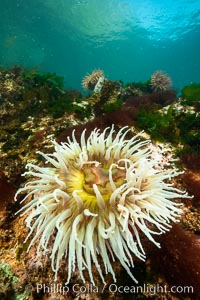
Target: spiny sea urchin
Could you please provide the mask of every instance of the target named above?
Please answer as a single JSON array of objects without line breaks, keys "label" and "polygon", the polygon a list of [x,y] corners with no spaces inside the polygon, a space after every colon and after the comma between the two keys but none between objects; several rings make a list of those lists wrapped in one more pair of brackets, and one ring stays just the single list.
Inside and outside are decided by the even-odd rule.
[{"label": "spiny sea urchin", "polygon": [[171,78],[166,74],[162,71],[155,71],[151,76],[150,82],[151,88],[155,91],[162,91],[169,90],[171,88],[172,84]]},{"label": "spiny sea urchin", "polygon": [[[37,250],[51,253],[52,268],[57,278],[57,274],[62,258],[68,258],[68,283],[73,272],[78,269],[83,282],[85,281],[83,270],[87,269],[91,281],[94,285],[92,270],[93,262],[105,284],[104,275],[110,272],[116,282],[115,274],[111,262],[115,258],[117,258],[133,280],[137,282],[129,269],[134,266],[132,254],[145,261],[145,253],[140,240],[140,233],[143,232],[149,240],[159,247],[153,236],[169,230],[171,221],[176,222],[178,216],[181,212],[180,204],[170,201],[174,198],[182,198],[188,195],[173,187],[169,180],[180,173],[173,169],[162,170],[157,167],[158,161],[152,159],[152,149],[148,147],[149,141],[141,141],[137,135],[129,139],[125,138],[131,129],[123,128],[114,136],[114,127],[106,128],[101,134],[98,129],[92,131],[86,140],[84,130],[79,144],[73,131],[72,139],[68,138],[66,143],[59,144],[54,141],[55,152],[51,154],[46,154],[39,152],[51,166],[41,167],[30,163],[26,166],[30,169],[25,174],[35,177],[16,193],[15,200],[20,193],[28,192],[22,202],[28,198],[33,197],[21,209],[23,215],[28,213],[26,223],[30,230],[26,240],[33,234],[28,250],[38,240]],[[98,256],[102,256],[103,266],[99,264]],[[54,241],[49,240],[54,235]]]}]

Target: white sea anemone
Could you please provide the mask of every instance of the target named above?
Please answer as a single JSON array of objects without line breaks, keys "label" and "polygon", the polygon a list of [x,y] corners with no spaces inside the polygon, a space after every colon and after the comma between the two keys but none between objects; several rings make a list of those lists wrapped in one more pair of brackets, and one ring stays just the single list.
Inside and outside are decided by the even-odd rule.
[{"label": "white sea anemone", "polygon": [[[51,264],[56,278],[63,257],[68,261],[68,283],[73,273],[77,268],[84,283],[85,281],[84,270],[88,271],[91,283],[94,283],[92,264],[96,266],[103,282],[105,274],[111,273],[115,282],[115,275],[112,265],[112,261],[117,258],[133,280],[137,282],[131,271],[134,255],[140,259],[145,261],[145,254],[140,237],[142,231],[151,242],[159,247],[153,236],[162,234],[170,229],[170,222],[176,222],[181,212],[180,204],[173,202],[172,199],[188,196],[168,182],[179,173],[173,169],[163,170],[157,167],[158,162],[151,159],[152,151],[148,145],[150,141],[141,141],[138,134],[128,140],[127,133],[131,130],[124,127],[115,135],[114,125],[112,128],[106,128],[102,133],[97,129],[93,130],[87,140],[85,136],[85,131],[82,132],[80,143],[78,143],[73,132],[72,139],[68,138],[66,143],[57,144],[54,140],[55,151],[52,155],[39,152],[50,166],[40,167],[30,163],[26,165],[29,170],[25,174],[30,175],[34,178],[16,193],[15,200],[20,193],[28,192],[22,202],[29,198],[28,202],[20,209],[25,214],[29,214],[26,218],[26,224],[30,229],[26,241],[32,236],[28,251],[30,247],[38,242],[37,247],[38,252],[50,253]],[[98,256],[102,257],[103,265],[99,264]]]}]

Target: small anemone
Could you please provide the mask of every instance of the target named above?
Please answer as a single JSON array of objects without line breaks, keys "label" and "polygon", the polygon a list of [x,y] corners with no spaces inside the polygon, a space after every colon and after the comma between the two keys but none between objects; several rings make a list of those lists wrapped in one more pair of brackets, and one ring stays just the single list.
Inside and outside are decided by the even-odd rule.
[{"label": "small anemone", "polygon": [[91,90],[93,91],[98,82],[100,78],[104,78],[104,74],[102,70],[98,69],[99,70],[95,70],[90,74],[85,75],[85,76],[82,81],[82,87],[86,90]]}]

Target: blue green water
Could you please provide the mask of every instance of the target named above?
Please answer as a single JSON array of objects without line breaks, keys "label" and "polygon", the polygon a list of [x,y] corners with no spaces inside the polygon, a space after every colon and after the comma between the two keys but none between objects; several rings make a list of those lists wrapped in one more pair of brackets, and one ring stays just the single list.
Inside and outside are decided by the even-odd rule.
[{"label": "blue green water", "polygon": [[170,0],[166,1],[156,0],[47,0],[0,0],[0,66],[22,65],[30,68],[38,66],[41,71],[49,71],[65,77],[65,87],[81,89],[81,81],[84,75],[96,68],[103,69],[107,78],[121,80],[125,82],[147,80],[155,70],[162,70],[172,77],[174,88],[180,88],[191,82],[200,82],[200,1]]}]

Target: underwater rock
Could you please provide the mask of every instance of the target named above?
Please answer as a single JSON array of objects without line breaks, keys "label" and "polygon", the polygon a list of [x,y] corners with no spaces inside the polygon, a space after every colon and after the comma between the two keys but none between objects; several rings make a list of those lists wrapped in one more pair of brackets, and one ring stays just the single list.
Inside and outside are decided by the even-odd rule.
[{"label": "underwater rock", "polygon": [[0,211],[1,211],[5,210],[8,205],[9,204],[14,203],[13,201],[13,197],[15,193],[15,189],[13,185],[9,182],[8,181],[6,177],[2,171],[0,174]]},{"label": "underwater rock", "polygon": [[0,103],[2,103],[6,100],[9,101],[13,101],[14,99],[15,103],[21,96],[23,92],[24,88],[23,81],[21,76],[23,69],[20,67],[17,66],[10,69],[6,70],[3,70],[5,69],[0,70]]},{"label": "underwater rock", "polygon": [[88,96],[88,102],[91,106],[94,112],[95,116],[98,116],[106,112],[110,112],[114,111],[118,109],[122,106],[122,102],[120,98],[121,86],[121,85],[118,81],[106,80],[105,80],[103,85],[100,91],[91,95]]},{"label": "underwater rock", "polygon": [[183,181],[185,184],[186,188],[190,193],[190,194],[194,196],[193,201],[193,205],[196,207],[200,206],[200,171],[197,172],[188,170],[187,171],[186,170],[182,176]]},{"label": "underwater rock", "polygon": [[88,122],[85,124],[79,124],[75,126],[71,127],[68,128],[64,130],[57,136],[56,141],[61,142],[65,142],[67,137],[71,135],[73,129],[76,129],[76,134],[77,140],[79,140],[82,132],[85,128],[87,129],[86,134],[86,138],[90,131],[91,131],[97,127],[101,130],[103,130],[107,127],[111,127],[113,123],[114,124],[119,128],[127,125],[132,127],[135,123],[136,110],[133,108],[129,108],[127,111],[126,108],[122,108],[112,112],[110,112],[92,119],[92,120]]},{"label": "underwater rock", "polygon": [[191,171],[198,172],[200,172],[200,153],[199,151],[195,151],[191,152],[192,151],[186,151],[186,152],[182,154],[180,158],[181,162],[185,168]]},{"label": "underwater rock", "polygon": [[[189,299],[194,299],[198,300],[200,293],[200,237],[191,233],[185,231],[180,224],[175,224],[170,232],[158,238],[161,244],[161,249],[151,249],[149,254],[152,262],[155,268],[159,273],[163,274],[170,286],[175,286],[180,287],[180,293],[175,294],[179,297],[182,296],[184,300],[184,297],[189,297]],[[187,293],[187,289],[183,290],[184,288],[189,286],[192,287]]]},{"label": "underwater rock", "polygon": [[185,212],[183,217],[182,218],[182,222],[186,230],[190,230],[194,233],[198,235],[200,235],[200,208],[196,208],[192,207],[187,211]]}]

